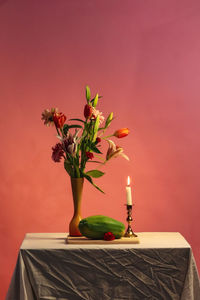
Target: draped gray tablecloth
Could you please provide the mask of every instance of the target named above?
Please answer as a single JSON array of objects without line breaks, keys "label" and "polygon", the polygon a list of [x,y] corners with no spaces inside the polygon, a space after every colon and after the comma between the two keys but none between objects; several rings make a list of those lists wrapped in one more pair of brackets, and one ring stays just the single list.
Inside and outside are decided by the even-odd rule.
[{"label": "draped gray tablecloth", "polygon": [[26,235],[19,252],[17,263],[15,268],[7,295],[6,300],[33,300],[37,299],[44,300],[48,299],[55,300],[79,300],[83,299],[92,300],[126,300],[130,299],[137,300],[154,299],[179,300],[200,300],[200,284],[197,270],[191,247],[181,234],[175,232],[171,233],[146,233],[138,233],[140,244],[71,245],[66,243],[67,234],[61,233],[34,233]]}]

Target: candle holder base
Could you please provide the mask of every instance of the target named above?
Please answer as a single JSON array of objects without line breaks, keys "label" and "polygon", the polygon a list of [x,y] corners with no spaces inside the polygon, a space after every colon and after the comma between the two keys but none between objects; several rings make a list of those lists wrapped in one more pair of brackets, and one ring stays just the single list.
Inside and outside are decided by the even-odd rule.
[{"label": "candle holder base", "polygon": [[128,228],[125,234],[124,233],[124,237],[132,238],[133,237],[137,237],[137,235],[132,231],[133,230]]},{"label": "candle holder base", "polygon": [[137,236],[133,231],[131,227],[131,222],[133,221],[132,216],[132,205],[126,205],[127,207],[127,213],[128,215],[126,221],[127,219],[128,227],[124,235],[124,237],[130,238],[137,237]]}]

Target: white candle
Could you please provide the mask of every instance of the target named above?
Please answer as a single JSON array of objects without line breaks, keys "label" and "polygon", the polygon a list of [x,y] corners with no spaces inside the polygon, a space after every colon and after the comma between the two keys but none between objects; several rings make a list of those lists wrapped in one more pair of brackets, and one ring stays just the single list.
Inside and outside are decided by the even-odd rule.
[{"label": "white candle", "polygon": [[130,177],[128,176],[127,180],[126,193],[127,205],[132,205],[132,197],[130,183]]}]

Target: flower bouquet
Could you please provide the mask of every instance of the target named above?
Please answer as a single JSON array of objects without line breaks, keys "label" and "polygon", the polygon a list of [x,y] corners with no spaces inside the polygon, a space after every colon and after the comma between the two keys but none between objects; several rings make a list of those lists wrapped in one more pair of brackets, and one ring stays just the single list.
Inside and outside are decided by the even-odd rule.
[{"label": "flower bouquet", "polygon": [[[83,119],[73,118],[67,119],[65,115],[56,108],[46,109],[42,112],[42,119],[47,126],[53,125],[57,132],[58,143],[52,147],[52,158],[54,162],[64,161],[64,167],[71,178],[72,184],[72,191],[75,190],[75,185],[73,182],[77,181],[82,182],[84,178],[89,181],[92,185],[100,191],[104,191],[93,182],[93,178],[99,178],[105,174],[97,168],[88,170],[86,170],[86,165],[89,163],[95,163],[100,166],[104,165],[112,158],[121,156],[128,160],[130,159],[124,154],[122,147],[116,145],[111,139],[112,137],[119,138],[123,138],[129,134],[129,129],[125,128],[119,129],[113,132],[113,134],[106,136],[105,133],[113,120],[113,111],[105,119],[102,113],[97,108],[98,101],[102,97],[97,95],[92,99],[90,89],[87,85],[86,88],[86,103],[83,110]],[[108,145],[106,154],[104,158],[101,150],[101,146],[105,141]]]}]

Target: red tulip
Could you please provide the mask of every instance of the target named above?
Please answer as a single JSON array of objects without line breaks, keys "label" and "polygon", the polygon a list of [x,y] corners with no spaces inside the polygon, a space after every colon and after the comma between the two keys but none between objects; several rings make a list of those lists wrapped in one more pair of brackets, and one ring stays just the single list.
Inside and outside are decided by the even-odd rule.
[{"label": "red tulip", "polygon": [[128,128],[122,128],[116,131],[115,132],[113,135],[118,138],[122,138],[128,135],[130,131]]},{"label": "red tulip", "polygon": [[63,113],[59,112],[61,113],[56,112],[55,114],[54,112],[53,119],[54,123],[57,128],[62,128],[66,120],[66,117]]},{"label": "red tulip", "polygon": [[84,108],[84,115],[86,119],[92,118],[91,117],[93,113],[93,109],[91,105],[86,104]]}]

